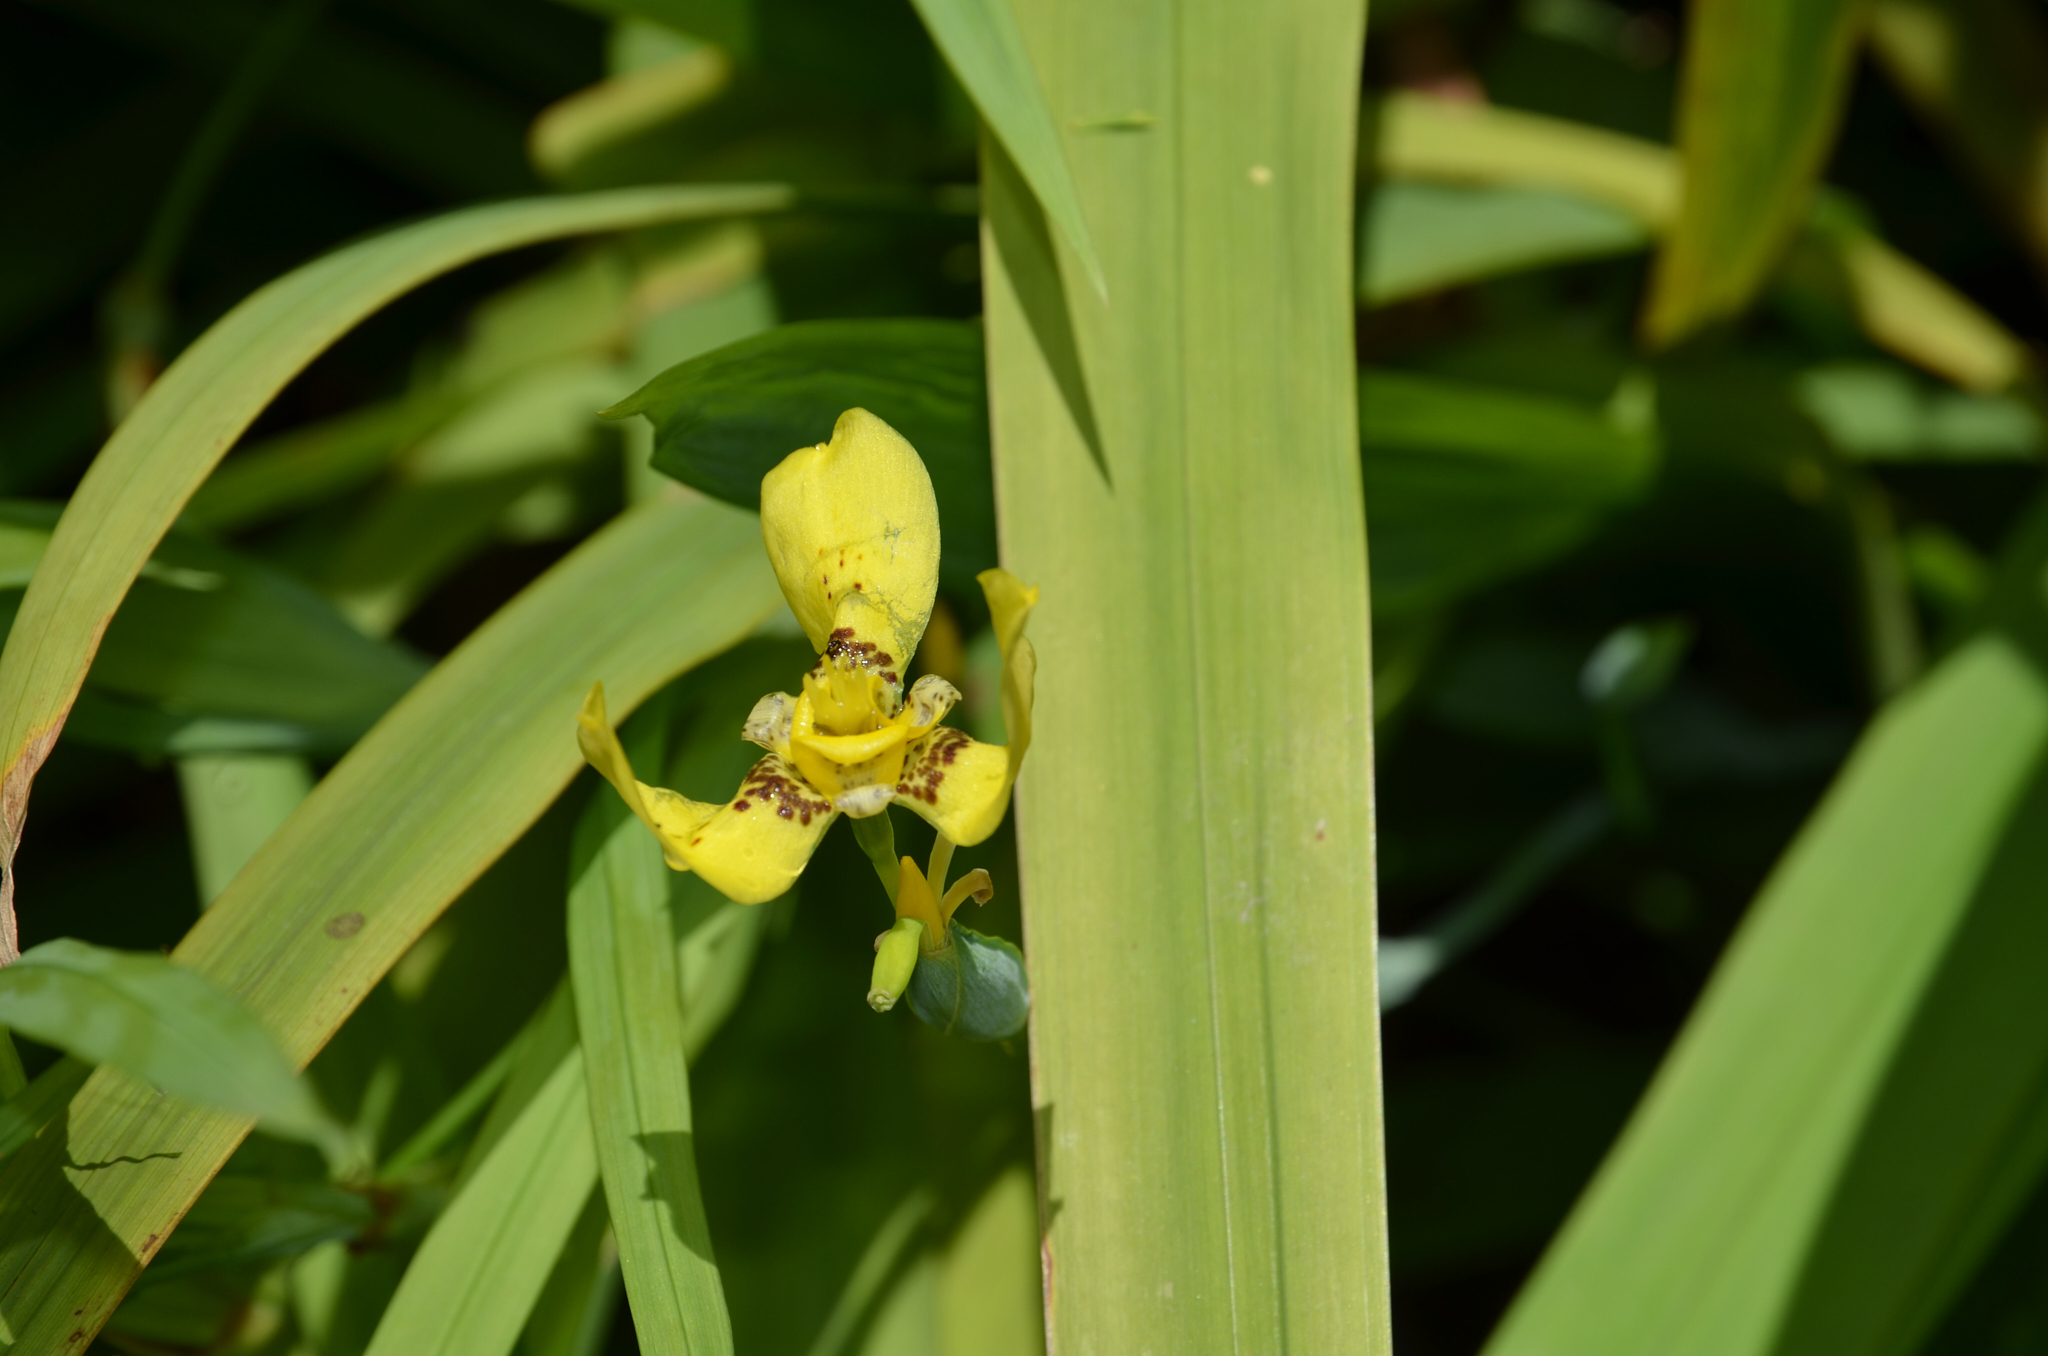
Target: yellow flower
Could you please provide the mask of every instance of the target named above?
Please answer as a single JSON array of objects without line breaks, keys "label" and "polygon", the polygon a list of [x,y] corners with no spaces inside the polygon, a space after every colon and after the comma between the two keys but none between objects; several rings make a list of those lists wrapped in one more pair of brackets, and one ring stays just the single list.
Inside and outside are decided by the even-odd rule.
[{"label": "yellow flower", "polygon": [[[638,781],[609,722],[601,684],[593,687],[579,720],[578,746],[659,840],[671,868],[696,872],[728,898],[750,905],[787,892],[836,816],[873,817],[900,803],[927,820],[952,844],[979,844],[999,825],[1029,739],[1035,658],[1022,630],[1038,594],[1001,568],[980,574],[1003,658],[1002,702],[1010,743],[986,745],[940,723],[960,696],[950,682],[928,674],[905,692],[903,677],[928,621],[936,592],[940,542],[937,508],[927,471],[914,449],[892,427],[863,409],[841,415],[829,443],[794,451],[762,480],[763,537],[784,596],[821,658],[802,679],[800,694],[771,693],[759,701],[740,733],[768,751],[726,804],[703,803]],[[927,949],[944,945],[943,934],[923,940]]]}]

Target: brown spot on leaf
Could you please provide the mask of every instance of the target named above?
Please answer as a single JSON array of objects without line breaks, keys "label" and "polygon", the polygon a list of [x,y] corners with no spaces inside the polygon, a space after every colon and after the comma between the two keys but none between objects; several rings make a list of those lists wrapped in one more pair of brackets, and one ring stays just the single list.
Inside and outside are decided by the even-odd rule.
[{"label": "brown spot on leaf", "polygon": [[345,940],[358,934],[365,925],[365,917],[361,912],[352,911],[335,916],[327,922],[324,929],[327,935],[338,940]]}]

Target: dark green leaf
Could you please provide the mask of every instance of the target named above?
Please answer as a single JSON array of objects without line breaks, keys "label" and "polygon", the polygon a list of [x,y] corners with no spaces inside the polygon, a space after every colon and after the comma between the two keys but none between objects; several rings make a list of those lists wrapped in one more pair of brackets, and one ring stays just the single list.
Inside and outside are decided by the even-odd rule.
[{"label": "dark green leaf", "polygon": [[644,414],[656,425],[655,467],[728,503],[758,509],[760,479],[792,450],[827,440],[840,413],[858,405],[894,426],[917,448],[931,475],[942,521],[942,576],[949,587],[975,597],[974,575],[996,563],[984,361],[980,327],[968,322],[907,319],[809,322],[787,325],[673,367],[606,412],[610,418]]}]

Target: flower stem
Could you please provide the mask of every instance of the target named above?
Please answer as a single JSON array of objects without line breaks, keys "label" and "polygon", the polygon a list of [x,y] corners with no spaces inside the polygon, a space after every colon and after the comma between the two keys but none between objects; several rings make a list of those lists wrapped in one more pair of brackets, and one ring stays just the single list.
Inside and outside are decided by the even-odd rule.
[{"label": "flower stem", "polygon": [[882,813],[870,817],[849,819],[856,840],[873,865],[893,906],[899,892],[900,867],[894,844],[893,826],[888,812],[885,808]]}]

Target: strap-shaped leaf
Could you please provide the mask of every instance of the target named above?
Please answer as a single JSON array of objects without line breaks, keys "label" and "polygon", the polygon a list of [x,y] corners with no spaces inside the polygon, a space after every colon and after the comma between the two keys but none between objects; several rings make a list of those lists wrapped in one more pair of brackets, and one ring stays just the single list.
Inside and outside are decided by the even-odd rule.
[{"label": "strap-shaped leaf", "polygon": [[[732,644],[782,604],[753,517],[712,501],[652,503],[628,514],[575,551],[466,640],[352,750],[231,884],[176,951],[175,958],[232,992],[276,1033],[294,1062],[306,1062],[434,917],[545,809],[582,764],[573,739],[575,714],[592,680],[602,677],[619,708],[630,708],[679,671]],[[173,1105],[126,1076],[102,1069],[73,1100],[63,1134],[48,1132],[0,1165],[0,1316],[27,1350],[97,1329],[127,1286],[248,1129],[247,1119]],[[122,1171],[67,1178],[64,1164],[118,1162]]]},{"label": "strap-shaped leaf", "polygon": [[912,0],[931,35],[993,133],[1015,163],[1045,214],[1062,233],[1098,296],[1107,297],[1106,280],[1055,119],[1008,0]]},{"label": "strap-shaped leaf", "polygon": [[2048,1141],[2039,1077],[2048,1057],[2048,1012],[2033,997],[2048,951],[2039,884],[2048,872],[2048,642],[2039,584],[2048,554],[2048,514],[2035,513],[2003,578],[1995,622],[1883,709],[1761,892],[1648,1094],[1486,1351],[1492,1356],[1562,1352],[1610,1356],[1654,1350],[1667,1356],[1904,1356],[1913,1351],[2043,1170]]},{"label": "strap-shaped leaf", "polygon": [[[1055,96],[1086,93],[1089,117],[1145,111],[1155,124],[1090,139],[1076,171],[1117,292],[1107,308],[1048,264],[1038,209],[1000,156],[984,155],[989,368],[1004,565],[1041,591],[1032,620],[1040,688],[1031,758],[1017,787],[1018,848],[1033,996],[1031,1029],[1050,1338],[1054,1350],[1384,1352],[1391,1347],[1386,1301],[1373,956],[1374,925],[1366,520],[1356,452],[1351,186],[1338,170],[1352,155],[1363,12],[1333,0],[1200,0],[1135,10],[1084,0],[1046,0],[1021,13]],[[1063,370],[1079,362],[1100,442],[1090,446]]]},{"label": "strap-shaped leaf", "polygon": [[1689,7],[1678,134],[1684,184],[1675,228],[1658,260],[1643,320],[1654,342],[1672,343],[1707,323],[1736,314],[1747,305],[1803,219],[1843,110],[1862,7],[1853,0],[1700,0]]},{"label": "strap-shaped leaf", "polygon": [[569,1049],[430,1229],[375,1332],[365,1356],[504,1356],[512,1350],[596,1184],[597,1172],[581,1048]]},{"label": "strap-shaped leaf", "polygon": [[0,656],[0,925],[0,964],[18,954],[13,912],[14,854],[20,840],[31,782],[58,736],[106,626],[135,577],[187,500],[228,449],[287,382],[358,321],[428,279],[483,256],[548,239],[685,218],[774,210],[789,201],[787,190],[771,186],[645,188],[576,197],[517,201],[467,209],[371,237],[323,257],[259,289],[201,336],[154,384],[97,457],[61,518]]}]

